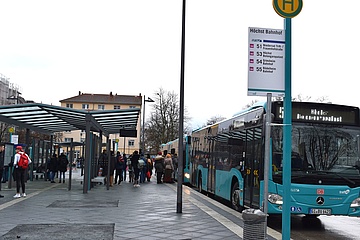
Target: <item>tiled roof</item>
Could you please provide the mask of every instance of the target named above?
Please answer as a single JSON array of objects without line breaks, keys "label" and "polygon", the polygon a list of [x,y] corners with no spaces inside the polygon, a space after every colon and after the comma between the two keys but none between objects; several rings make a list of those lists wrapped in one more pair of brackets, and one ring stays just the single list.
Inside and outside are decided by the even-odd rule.
[{"label": "tiled roof", "polygon": [[140,95],[136,96],[126,95],[120,95],[109,93],[111,94],[98,94],[80,93],[79,95],[65,99],[59,101],[61,102],[82,103],[92,103],[113,104],[119,104],[124,105],[122,104],[131,105],[141,105],[142,101],[142,96]]}]

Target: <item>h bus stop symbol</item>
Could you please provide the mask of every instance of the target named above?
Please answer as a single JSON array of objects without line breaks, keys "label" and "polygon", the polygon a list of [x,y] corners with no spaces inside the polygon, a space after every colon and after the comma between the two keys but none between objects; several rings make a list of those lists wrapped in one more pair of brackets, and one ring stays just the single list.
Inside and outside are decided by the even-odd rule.
[{"label": "h bus stop symbol", "polygon": [[302,0],[273,0],[273,7],[277,14],[284,18],[292,18],[298,15],[300,12],[302,8],[303,4]]}]

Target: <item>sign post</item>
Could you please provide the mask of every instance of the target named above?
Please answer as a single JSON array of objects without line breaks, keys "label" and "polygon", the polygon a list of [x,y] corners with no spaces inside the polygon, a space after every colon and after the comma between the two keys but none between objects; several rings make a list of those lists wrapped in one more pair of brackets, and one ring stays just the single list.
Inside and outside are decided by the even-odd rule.
[{"label": "sign post", "polygon": [[266,96],[268,92],[276,96],[284,96],[284,72],[285,50],[285,34],[284,30],[276,29],[269,29],[249,27],[248,64],[248,96]]},{"label": "sign post", "polygon": [[292,147],[291,131],[292,123],[291,86],[291,19],[300,13],[303,4],[302,0],[273,0],[273,7],[277,14],[284,18],[285,40],[285,87],[284,110],[284,118],[283,125],[284,123],[283,138],[283,194],[282,225],[282,239],[286,240],[290,239],[290,232],[291,220],[290,216],[291,200],[290,192],[291,184],[291,145]]},{"label": "sign post", "polygon": [[[265,139],[264,175],[262,211],[267,214],[268,210],[268,204],[267,206],[268,196],[269,170],[270,158],[271,108],[271,102],[272,94],[276,96],[284,96],[284,75],[285,41],[285,35],[284,30],[276,29],[266,29],[249,27],[249,41],[248,82],[248,95],[252,96],[256,95],[261,96],[267,96]],[[267,228],[264,229],[264,234],[267,235]],[[267,220],[265,220],[265,224],[267,225]]]}]

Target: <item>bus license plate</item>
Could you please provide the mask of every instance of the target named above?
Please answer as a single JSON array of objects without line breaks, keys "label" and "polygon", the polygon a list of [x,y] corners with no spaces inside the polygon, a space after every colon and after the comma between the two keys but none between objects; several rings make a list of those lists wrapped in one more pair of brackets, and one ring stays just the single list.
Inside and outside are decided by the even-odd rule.
[{"label": "bus license plate", "polygon": [[328,215],[331,215],[331,209],[316,209],[312,208],[309,213],[312,214]]}]

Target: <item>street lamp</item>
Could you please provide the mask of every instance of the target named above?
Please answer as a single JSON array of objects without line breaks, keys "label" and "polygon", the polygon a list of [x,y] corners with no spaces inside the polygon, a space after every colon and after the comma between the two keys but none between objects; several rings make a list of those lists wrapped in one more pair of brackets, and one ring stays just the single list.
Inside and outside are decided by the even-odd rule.
[{"label": "street lamp", "polygon": [[143,112],[143,116],[142,133],[142,137],[141,144],[142,142],[141,150],[142,148],[142,153],[145,154],[145,103],[148,102],[156,102],[149,97],[148,96],[148,99],[145,98],[145,95],[144,95]]}]

